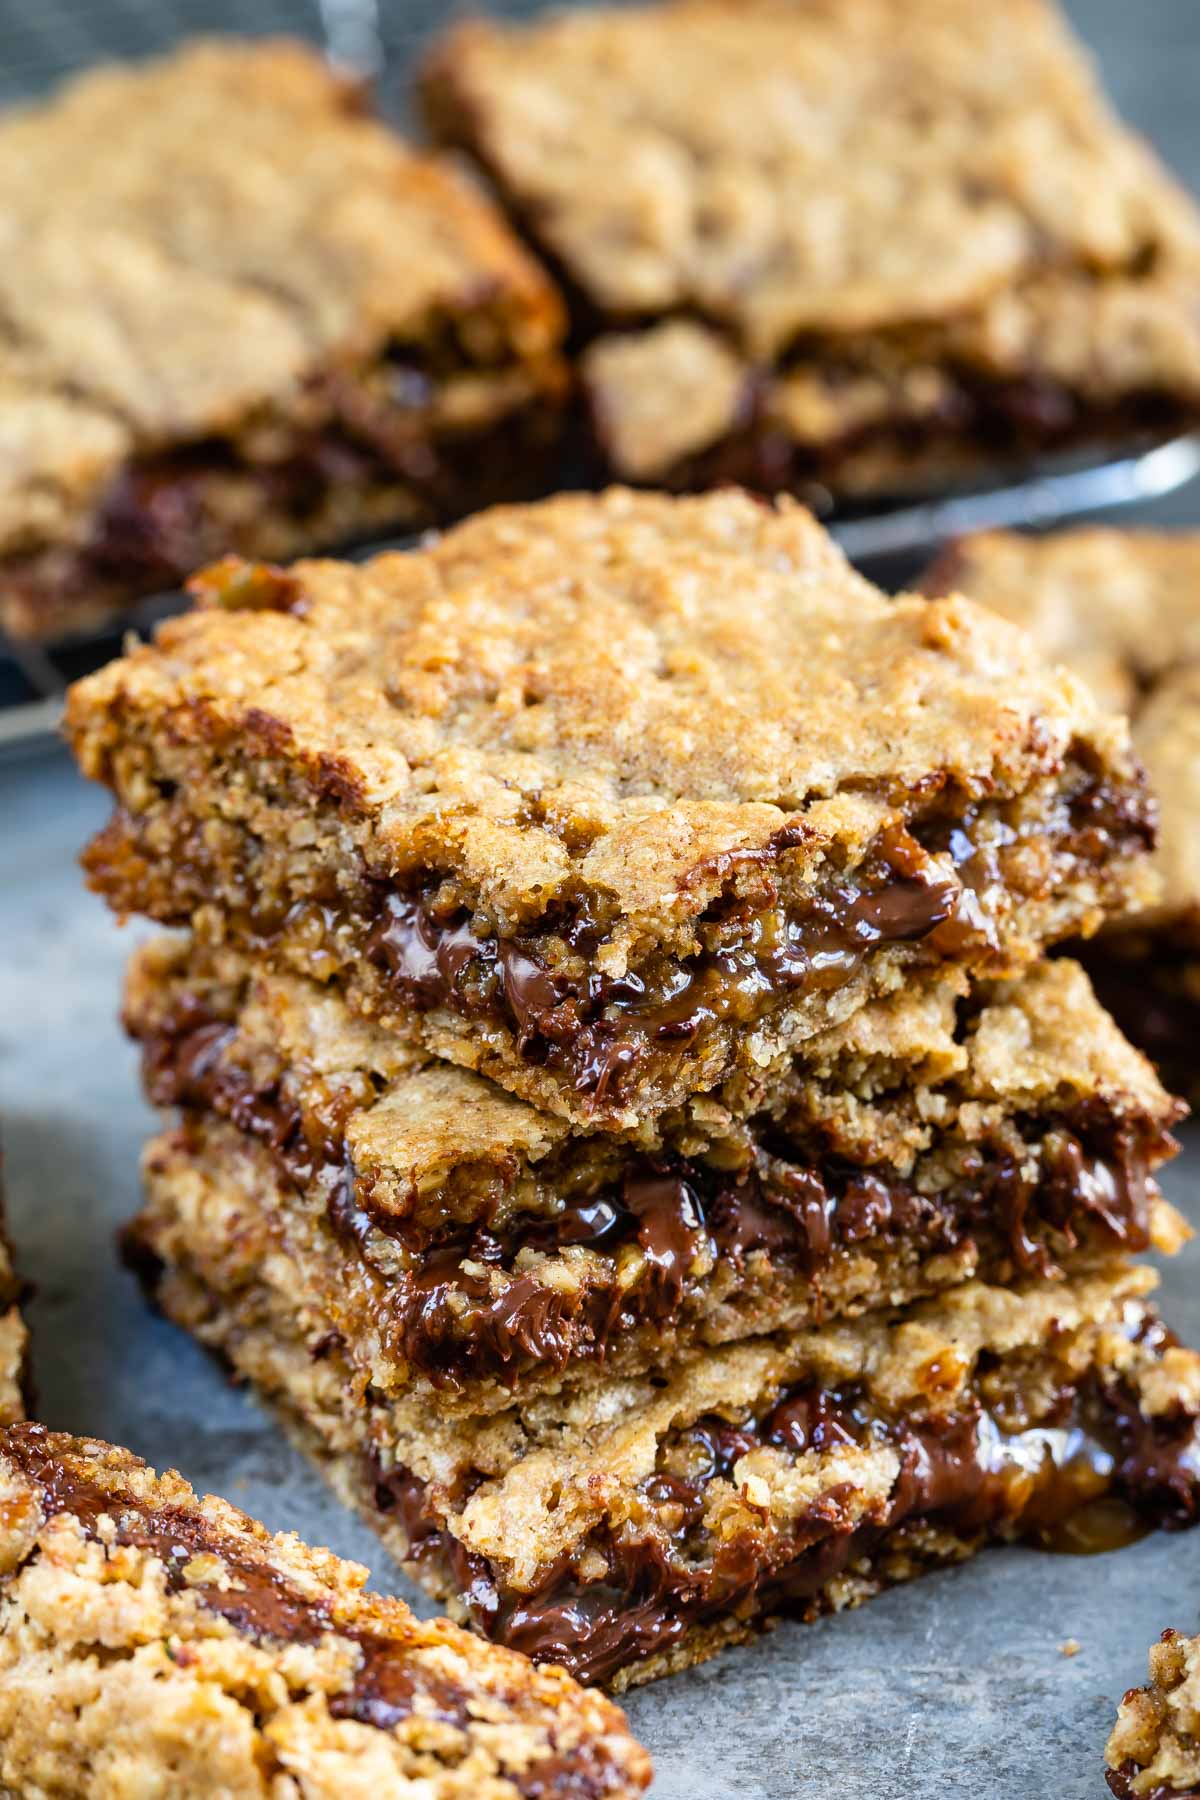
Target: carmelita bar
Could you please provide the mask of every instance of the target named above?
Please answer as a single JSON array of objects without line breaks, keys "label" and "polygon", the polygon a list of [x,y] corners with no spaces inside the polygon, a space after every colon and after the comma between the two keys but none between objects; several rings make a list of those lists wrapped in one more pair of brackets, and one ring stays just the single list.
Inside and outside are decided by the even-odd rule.
[{"label": "carmelita bar", "polygon": [[111,785],[118,809],[86,856],[91,882],[118,909],[183,924],[340,987],[349,1002],[435,1055],[477,1069],[537,1105],[590,1129],[627,1129],[737,1074],[786,1064],[806,1038],[939,963],[1002,976],[1147,895],[1154,812],[1124,730],[1073,676],[1047,666],[1025,634],[960,598],[889,600],[854,573],[814,519],[790,502],[767,507],[735,491],[683,501],[616,490],[484,513],[422,548],[356,566],[313,562],[276,572],[229,561],[196,579],[197,607],[72,690],[68,725],[84,772]]},{"label": "carmelita bar", "polygon": [[489,1637],[616,1689],[699,1661],[785,1611],[807,1616],[859,1603],[884,1586],[968,1555],[990,1539],[1028,1535],[1077,1548],[1112,1547],[1150,1524],[1191,1525],[1200,1505],[1200,1359],[1176,1344],[1145,1301],[1155,1274],[1116,1260],[1079,1271],[1066,1281],[1031,1280],[1006,1289],[969,1281],[907,1310],[705,1349],[643,1377],[594,1381],[484,1417],[441,1416],[416,1394],[393,1401],[361,1385],[335,1332],[314,1360],[290,1270],[235,1233],[220,1265],[198,1217],[182,1220],[160,1297],[167,1310],[246,1375],[421,1583]]},{"label": "carmelita bar", "polygon": [[537,492],[546,451],[557,437],[565,377],[562,311],[554,289],[488,202],[448,161],[415,152],[365,112],[364,96],[303,45],[206,41],[159,60],[90,72],[44,103],[9,113],[0,124],[0,351],[4,428],[0,500],[0,625],[15,636],[49,637],[99,623],[139,595],[175,585],[201,563],[232,548],[258,556],[298,555],[370,533],[418,530],[492,500]]},{"label": "carmelita bar", "polygon": [[219,1498],[197,1496],[178,1474],[157,1475],[129,1452],[28,1424],[0,1430],[0,1585],[0,1784],[12,1800],[162,1794],[181,1800],[302,1794],[316,1800],[615,1800],[634,1800],[650,1784],[650,1763],[610,1701],[582,1690],[558,1669],[535,1670],[525,1658],[481,1642],[446,1621],[419,1622],[403,1602],[363,1591],[367,1570],[287,1535],[275,1536]]},{"label": "carmelita bar", "polygon": [[706,1096],[637,1141],[578,1135],[469,1071],[417,1060],[410,1049],[309,980],[249,968],[238,956],[159,939],[133,959],[125,1020],[143,1042],[147,1091],[156,1102],[182,1107],[182,1127],[147,1149],[148,1205],[126,1243],[153,1288],[180,1259],[200,1259],[219,1285],[240,1261],[251,1291],[259,1264],[290,1269],[298,1324],[318,1360],[336,1340],[355,1387],[395,1398],[416,1384],[440,1410],[496,1411],[539,1388],[643,1372],[687,1348],[894,1306],[978,1274],[992,1282],[1071,1268],[1085,1252],[1177,1248],[1187,1227],[1159,1193],[1150,1173],[1174,1148],[1168,1129],[1180,1111],[1101,1010],[1076,965],[1060,960],[972,994],[944,977],[864,1007],[843,1025],[808,1041],[804,1061],[774,1082],[742,1119]]}]

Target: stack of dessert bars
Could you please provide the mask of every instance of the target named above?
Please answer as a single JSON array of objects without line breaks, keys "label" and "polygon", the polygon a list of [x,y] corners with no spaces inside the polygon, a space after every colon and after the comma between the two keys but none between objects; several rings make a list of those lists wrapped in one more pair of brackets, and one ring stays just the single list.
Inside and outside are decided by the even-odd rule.
[{"label": "stack of dessert bars", "polygon": [[1150,902],[1154,809],[1123,723],[1013,625],[957,596],[884,599],[799,506],[726,491],[688,500],[617,490],[486,512],[418,548],[361,564],[216,565],[193,582],[194,608],[73,690],[68,723],[82,768],[114,790],[116,812],[85,855],[91,883],[115,907],[177,928],[134,953],[124,1002],[151,1096],[176,1119],[145,1151],[146,1205],[126,1234],[129,1257],[160,1306],[247,1378],[422,1586],[493,1639],[617,1689],[699,1660],[784,1613],[814,1616],[1007,1537],[1084,1550],[1193,1521],[1200,1492],[1200,1361],[1156,1317],[1139,1251],[1177,1246],[1186,1230],[1154,1183],[1180,1109],[1099,1006],[1080,967],[1045,950]]}]

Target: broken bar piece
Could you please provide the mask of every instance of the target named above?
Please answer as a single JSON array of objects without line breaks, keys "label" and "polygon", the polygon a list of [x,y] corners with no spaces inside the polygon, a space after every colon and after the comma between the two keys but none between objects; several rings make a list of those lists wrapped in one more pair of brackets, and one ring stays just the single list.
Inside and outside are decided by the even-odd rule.
[{"label": "broken bar piece", "polygon": [[169,1794],[179,1800],[205,1800],[212,1794],[329,1800],[632,1800],[650,1784],[650,1764],[613,1705],[564,1675],[482,1642],[444,1620],[420,1622],[403,1602],[365,1592],[366,1569],[266,1529],[215,1496],[200,1498],[176,1472],[157,1475],[130,1452],[29,1424],[0,1429],[0,1784],[16,1800],[53,1793],[67,1800],[116,1800],[117,1795]]}]

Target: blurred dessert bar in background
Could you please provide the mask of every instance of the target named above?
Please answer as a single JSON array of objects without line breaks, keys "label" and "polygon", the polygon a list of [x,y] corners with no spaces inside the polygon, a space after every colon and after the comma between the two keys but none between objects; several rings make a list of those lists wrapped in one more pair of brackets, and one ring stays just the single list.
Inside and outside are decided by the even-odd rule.
[{"label": "blurred dessert bar in background", "polygon": [[1161,887],[1151,904],[1112,922],[1100,937],[1080,950],[1101,996],[1130,1036],[1158,1062],[1169,1085],[1193,1098],[1200,1094],[1200,623],[1200,534],[1081,528],[1037,537],[996,531],[970,537],[946,550],[923,579],[928,592],[963,591],[1030,630],[1048,656],[1079,671],[1104,703],[1131,716],[1134,747],[1144,762],[1160,809],[1160,840],[1154,863]]},{"label": "blurred dessert bar in background", "polygon": [[0,123],[0,625],[16,638],[50,638],[101,623],[139,595],[172,587],[201,563],[232,549],[263,557],[291,556],[382,531],[410,532],[541,486],[564,395],[561,306],[551,285],[480,192],[447,162],[412,150],[364,112],[361,92],[298,43],[202,41],[159,61],[90,71],[48,101],[9,113]]},{"label": "blurred dessert bar in background", "polygon": [[1020,465],[1049,451],[1122,445],[1161,437],[1200,418],[1200,221],[1188,197],[1108,108],[1080,47],[1050,0],[971,5],[957,0],[674,0],[674,4],[573,10],[521,24],[479,19],[453,27],[427,58],[421,87],[434,136],[467,150],[488,174],[511,217],[546,259],[570,298],[598,461],[614,477],[682,489],[738,480],[759,490],[857,496],[903,493]]}]

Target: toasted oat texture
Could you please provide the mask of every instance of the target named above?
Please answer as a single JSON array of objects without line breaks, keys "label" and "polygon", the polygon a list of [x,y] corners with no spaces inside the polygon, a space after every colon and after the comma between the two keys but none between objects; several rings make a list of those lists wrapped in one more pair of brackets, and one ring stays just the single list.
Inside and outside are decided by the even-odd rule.
[{"label": "toasted oat texture", "polygon": [[201,1222],[182,1223],[175,1261],[156,1275],[159,1304],[248,1378],[423,1586],[489,1636],[617,1688],[686,1666],[786,1611],[808,1616],[858,1603],[887,1584],[968,1555],[991,1538],[1028,1534],[1072,1549],[1113,1547],[1149,1524],[1191,1525],[1200,1506],[1196,1471],[1200,1357],[1178,1346],[1145,1303],[1154,1273],[1113,1261],[1078,1270],[1068,1283],[1033,1281],[1002,1289],[971,1281],[910,1309],[701,1351],[639,1379],[593,1378],[487,1418],[439,1416],[414,1396],[390,1402],[356,1383],[336,1335],[313,1358],[291,1273],[232,1227],[223,1261]]},{"label": "toasted oat texture", "polygon": [[1200,1793],[1200,1638],[1190,1638],[1169,1628],[1149,1653],[1151,1686],[1126,1692],[1105,1749],[1107,1785],[1117,1800],[1195,1800]]},{"label": "toasted oat texture", "polygon": [[1047,943],[1147,897],[1144,854],[1153,827],[1124,731],[1069,674],[1047,669],[1025,636],[962,600],[890,602],[852,571],[813,518],[787,501],[772,509],[734,491],[686,501],[615,490],[485,513],[420,549],[358,566],[307,562],[282,575],[222,564],[195,583],[199,607],[72,690],[68,724],[83,769],[113,787],[119,810],[88,856],[91,879],[117,909],[186,924],[320,979],[339,978],[349,1002],[440,1057],[478,1069],[529,1100],[587,1127],[625,1128],[731,1076],[790,1060],[796,1045],[920,966],[953,963],[1000,975],[1032,961]]},{"label": "toasted oat texture", "polygon": [[901,1304],[975,1274],[996,1283],[1030,1271],[1056,1275],[1096,1248],[1176,1249],[1188,1228],[1159,1194],[1150,1172],[1171,1150],[1175,1106],[1096,1004],[1080,969],[1062,960],[966,1001],[959,985],[944,981],[866,1006],[842,1027],[809,1041],[804,1061],[741,1121],[714,1097],[699,1099],[638,1143],[578,1135],[470,1072],[437,1063],[415,1068],[391,1035],[356,1018],[329,992],[299,977],[264,974],[235,955],[159,939],[135,955],[126,992],[126,1023],[142,1041],[149,1096],[182,1109],[184,1127],[149,1148],[147,1206],[128,1242],[136,1262],[174,1262],[182,1232],[205,1231],[219,1260],[239,1219],[242,1249],[292,1269],[314,1353],[336,1332],[359,1381],[391,1396],[419,1384],[440,1409],[496,1411],[534,1388],[560,1388],[593,1361],[613,1375],[638,1374],[681,1350]]},{"label": "toasted oat texture", "polygon": [[91,71],[46,103],[8,114],[0,129],[0,623],[16,635],[43,636],[94,623],[133,595],[166,586],[229,547],[264,556],[290,556],[384,527],[410,530],[520,488],[495,483],[503,432],[511,483],[521,431],[534,443],[541,412],[552,415],[561,383],[559,301],[484,198],[446,163],[408,150],[308,48],[283,41],[199,42],[157,62]]},{"label": "toasted oat texture", "polygon": [[1194,1047],[1200,1022],[1200,712],[1200,534],[1088,528],[1035,537],[1006,532],[982,533],[959,542],[935,563],[922,582],[932,592],[961,589],[1031,631],[1050,656],[1081,673],[1105,703],[1131,716],[1134,746],[1145,763],[1160,806],[1160,838],[1155,860],[1162,891],[1156,904],[1124,919],[1088,955],[1098,985],[1131,1036],[1161,1062],[1170,1079],[1186,1091],[1197,1092]]},{"label": "toasted oat texture", "polygon": [[285,1533],[275,1536],[218,1497],[199,1497],[176,1472],[157,1475],[127,1450],[19,1424],[0,1432],[0,1782],[6,1795],[111,1800],[137,1795],[274,1800],[519,1800],[630,1800],[650,1784],[650,1764],[612,1703],[581,1690],[560,1669],[534,1669],[523,1657],[482,1644],[445,1620],[420,1622],[402,1602],[363,1591],[368,1571]]},{"label": "toasted oat texture", "polygon": [[1200,397],[1200,227],[1190,201],[1108,109],[1081,51],[1050,0],[975,7],[951,0],[680,0],[653,6],[581,9],[521,25],[475,20],[453,27],[427,62],[422,89],[435,134],[470,151],[488,171],[513,216],[564,275],[582,333],[595,340],[583,359],[602,453],[617,476],[675,486],[739,478],[769,491],[818,479],[844,492],[903,487],[1076,440],[1129,435],[1195,414]]}]

